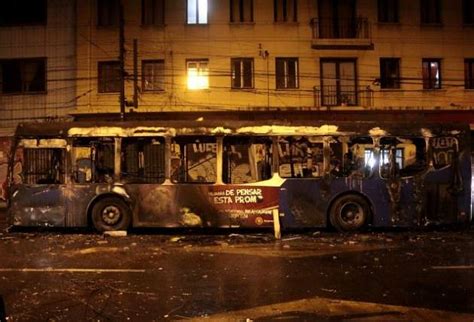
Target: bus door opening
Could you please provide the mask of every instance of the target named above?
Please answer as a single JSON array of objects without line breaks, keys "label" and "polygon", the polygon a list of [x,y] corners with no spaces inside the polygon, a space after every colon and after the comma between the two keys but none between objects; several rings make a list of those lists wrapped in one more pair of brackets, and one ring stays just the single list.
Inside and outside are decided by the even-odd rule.
[{"label": "bus door opening", "polygon": [[428,151],[425,139],[424,137],[384,137],[380,139],[380,176],[386,181],[386,188],[389,196],[391,211],[391,220],[393,224],[404,226],[417,225],[421,225],[427,211],[426,199],[424,190],[425,178],[428,168]]}]

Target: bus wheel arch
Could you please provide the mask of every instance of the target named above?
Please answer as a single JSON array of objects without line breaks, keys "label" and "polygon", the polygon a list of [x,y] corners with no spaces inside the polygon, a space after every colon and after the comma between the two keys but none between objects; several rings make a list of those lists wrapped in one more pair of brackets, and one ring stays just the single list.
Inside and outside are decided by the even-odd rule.
[{"label": "bus wheel arch", "polygon": [[89,222],[96,230],[100,232],[118,230],[127,230],[131,224],[132,218],[132,213],[129,204],[122,196],[115,194],[108,193],[97,196],[94,200],[92,200],[88,207],[88,218]]},{"label": "bus wheel arch", "polygon": [[350,191],[336,196],[331,202],[328,208],[328,221],[332,227],[342,232],[355,231],[359,231],[372,222],[373,212],[372,204],[366,196],[358,192]]}]

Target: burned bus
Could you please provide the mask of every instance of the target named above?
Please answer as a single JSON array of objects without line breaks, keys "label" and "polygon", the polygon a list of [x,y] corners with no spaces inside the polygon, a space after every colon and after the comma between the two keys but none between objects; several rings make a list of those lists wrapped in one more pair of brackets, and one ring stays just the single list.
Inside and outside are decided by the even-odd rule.
[{"label": "burned bus", "polygon": [[389,124],[362,122],[325,124],[306,121],[269,121],[264,125],[253,122],[156,121],[135,123],[129,122],[95,124],[75,123],[20,124],[17,129],[9,163],[8,186],[8,220],[14,226],[82,227],[93,226],[99,231],[122,230],[132,227],[197,227],[255,228],[274,227],[277,222],[283,229],[333,227],[341,231],[354,231],[369,227],[407,227],[454,223],[469,223],[471,219],[471,172],[469,144],[469,128],[461,125],[419,124]]}]

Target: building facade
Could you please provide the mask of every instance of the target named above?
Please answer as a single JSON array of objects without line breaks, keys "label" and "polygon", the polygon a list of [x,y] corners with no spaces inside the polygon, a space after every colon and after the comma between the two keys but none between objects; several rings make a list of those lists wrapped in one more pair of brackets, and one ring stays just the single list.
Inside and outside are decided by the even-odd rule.
[{"label": "building facade", "polygon": [[[472,108],[474,99],[474,4],[467,0],[196,0],[122,0],[123,11],[125,92],[126,112],[163,112],[261,110],[351,110],[356,111],[379,110],[463,110]],[[120,3],[112,0],[85,0],[77,3],[77,114],[119,113],[120,71],[119,55]],[[136,53],[133,46],[134,39],[137,45]]]},{"label": "building facade", "polygon": [[35,1],[3,1],[0,6],[0,124],[2,128],[15,126],[17,122],[32,120],[44,120],[62,117],[71,113],[75,107],[76,52],[75,45],[76,30],[75,25],[75,1],[37,0]]},{"label": "building facade", "polygon": [[474,124],[474,2],[469,0],[82,0],[19,0],[0,3],[0,182],[4,180],[9,139],[16,124],[23,121],[46,121],[73,116],[77,119],[137,115],[161,117],[163,113],[175,112],[181,114],[226,112],[271,111],[287,115],[293,111],[309,111],[318,120],[324,113],[351,112],[354,119],[363,114],[367,117],[383,111],[393,111],[392,116],[428,110],[444,116],[446,112],[468,112],[466,120]]},{"label": "building facade", "polygon": [[[0,184],[5,181],[8,155],[11,137],[18,122],[31,121],[46,121],[66,118],[75,110],[76,80],[76,25],[75,21],[76,4],[74,0],[65,1],[55,0],[21,0],[17,1],[0,1]],[[0,200],[3,193],[3,185],[0,189]]]}]

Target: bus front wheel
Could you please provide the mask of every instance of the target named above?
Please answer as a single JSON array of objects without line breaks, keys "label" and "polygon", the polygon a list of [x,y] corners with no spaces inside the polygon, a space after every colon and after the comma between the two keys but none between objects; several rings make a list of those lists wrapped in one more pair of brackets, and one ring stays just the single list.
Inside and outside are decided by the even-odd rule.
[{"label": "bus front wheel", "polygon": [[121,230],[125,230],[129,227],[131,219],[130,212],[128,207],[125,202],[120,199],[116,198],[105,198],[98,201],[95,204],[92,209],[92,222],[96,230],[100,232],[106,231]]},{"label": "bus front wheel", "polygon": [[337,199],[333,204],[330,211],[330,221],[333,227],[340,231],[354,231],[362,229],[366,224],[369,218],[370,208],[366,200],[361,195],[346,195]]}]

